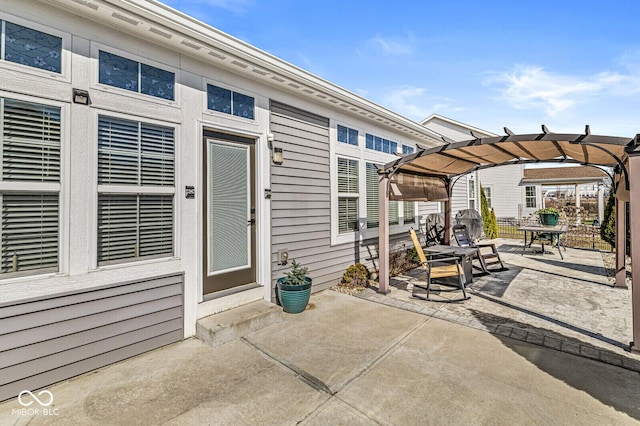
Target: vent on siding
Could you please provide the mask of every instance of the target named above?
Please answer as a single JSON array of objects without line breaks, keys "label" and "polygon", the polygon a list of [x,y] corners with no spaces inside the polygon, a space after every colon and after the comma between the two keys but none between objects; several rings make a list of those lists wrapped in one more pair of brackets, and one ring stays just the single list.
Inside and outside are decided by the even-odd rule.
[{"label": "vent on siding", "polygon": [[162,31],[154,27],[152,27],[148,30],[153,33],[161,36],[168,39],[172,38],[172,34]]},{"label": "vent on siding", "polygon": [[138,25],[139,23],[139,21],[129,17],[113,11],[112,16],[113,17],[122,21],[128,23],[132,25]]},{"label": "vent on siding", "polygon": [[86,0],[71,0],[77,3],[90,8],[94,10],[98,10],[98,5],[97,5]]}]

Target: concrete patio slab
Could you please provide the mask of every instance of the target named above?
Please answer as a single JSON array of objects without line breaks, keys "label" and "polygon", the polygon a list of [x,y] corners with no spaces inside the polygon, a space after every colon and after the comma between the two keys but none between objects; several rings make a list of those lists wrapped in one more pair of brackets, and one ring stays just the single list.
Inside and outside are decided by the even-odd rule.
[{"label": "concrete patio slab", "polygon": [[[435,319],[422,326],[398,347],[382,360],[378,366],[348,386],[338,394],[341,399],[381,424],[490,424],[494,425],[533,424],[633,424],[634,419],[617,411],[616,407],[633,407],[635,418],[640,415],[636,396],[640,390],[640,382],[637,376],[611,366],[594,367],[592,361],[462,327],[453,328],[445,322]],[[619,385],[618,391],[612,387],[612,383]]]},{"label": "concrete patio slab", "polygon": [[285,319],[282,324],[268,327],[246,336],[247,340],[258,348],[286,365],[294,365],[311,375],[333,392],[337,391],[342,385],[355,377],[361,372],[361,368],[372,363],[400,341],[405,335],[427,319],[423,316],[415,314],[399,315],[396,309],[374,304],[362,305],[358,299],[327,290],[315,296],[312,301],[312,308],[306,310],[304,315],[285,314]]},{"label": "concrete patio slab", "polygon": [[[416,270],[392,280],[392,291],[388,297],[377,295],[371,290],[359,295],[361,297],[502,335],[572,353],[591,357],[616,365],[626,365],[640,371],[640,357],[629,353],[628,348],[632,336],[631,289],[615,288],[607,278],[600,253],[596,251],[572,249],[563,250],[564,260],[560,259],[557,251],[550,251],[544,255],[533,253],[529,250],[522,256],[522,247],[516,240],[495,240],[507,269],[487,275],[475,275],[468,292],[472,297],[463,303],[441,303],[418,300],[411,297],[412,282],[425,280],[423,272]],[[449,298],[449,294],[436,292],[435,297]]]},{"label": "concrete patio slab", "polygon": [[141,425],[168,424],[172,425],[401,424],[617,424],[639,424],[640,416],[640,374],[635,372],[453,323],[329,291],[311,296],[312,308],[299,315],[286,315],[281,323],[274,324],[214,348],[194,339],[171,345],[49,387],[55,401],[48,408],[56,415],[20,414],[22,407],[16,399],[0,404],[0,424]]}]

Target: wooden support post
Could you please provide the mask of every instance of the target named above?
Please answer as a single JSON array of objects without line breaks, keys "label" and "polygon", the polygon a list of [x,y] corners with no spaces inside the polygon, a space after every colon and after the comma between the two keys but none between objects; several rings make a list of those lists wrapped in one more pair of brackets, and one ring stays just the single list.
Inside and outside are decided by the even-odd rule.
[{"label": "wooden support post", "polygon": [[379,171],[379,240],[378,244],[379,284],[378,292],[384,294],[390,293],[389,282],[389,257],[390,253],[389,240],[389,211],[388,184],[389,178],[387,173],[383,171]]},{"label": "wooden support post", "polygon": [[[640,271],[640,220],[631,220],[630,226],[631,234],[631,242],[630,253],[631,257],[632,303],[633,341],[631,344],[631,350],[636,353],[640,353],[640,274],[637,273]],[[629,156],[628,165],[629,180],[630,184],[629,190],[630,218],[637,217],[640,210],[640,154],[633,154]]]},{"label": "wooden support post", "polygon": [[449,245],[451,241],[451,215],[452,211],[451,206],[451,195],[452,191],[450,179],[446,179],[445,183],[448,195],[448,197],[444,203],[444,226],[445,230],[444,237],[444,244]]},{"label": "wooden support post", "polygon": [[[616,264],[616,272],[615,287],[624,288],[628,288],[626,284],[625,253],[626,255],[626,217],[625,213],[627,204],[616,196],[615,201],[615,209],[616,213],[615,222]],[[622,181],[620,172],[615,173],[615,187],[617,191],[619,185],[625,185],[624,181]]]}]

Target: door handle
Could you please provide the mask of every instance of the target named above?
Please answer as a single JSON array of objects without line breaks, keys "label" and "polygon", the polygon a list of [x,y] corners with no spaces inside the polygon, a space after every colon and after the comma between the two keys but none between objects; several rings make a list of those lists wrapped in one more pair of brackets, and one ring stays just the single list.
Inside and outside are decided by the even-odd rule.
[{"label": "door handle", "polygon": [[251,225],[255,224],[256,220],[255,219],[251,219],[246,222],[248,223],[246,224]]}]

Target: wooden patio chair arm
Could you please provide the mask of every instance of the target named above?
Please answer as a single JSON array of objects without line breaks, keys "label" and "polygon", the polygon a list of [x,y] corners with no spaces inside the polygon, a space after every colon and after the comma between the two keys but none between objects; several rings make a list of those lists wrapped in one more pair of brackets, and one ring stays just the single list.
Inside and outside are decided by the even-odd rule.
[{"label": "wooden patio chair arm", "polygon": [[445,257],[443,258],[431,258],[424,262],[422,263],[427,263],[432,264],[430,263],[442,262],[455,261],[456,265],[460,263],[460,261],[459,257]]}]

